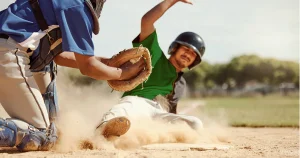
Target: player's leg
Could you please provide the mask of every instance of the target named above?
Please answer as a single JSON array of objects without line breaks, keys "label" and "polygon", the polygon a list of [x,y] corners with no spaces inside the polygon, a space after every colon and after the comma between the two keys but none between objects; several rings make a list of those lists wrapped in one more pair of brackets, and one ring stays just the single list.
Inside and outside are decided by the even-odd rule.
[{"label": "player's leg", "polygon": [[120,136],[124,134],[129,130],[130,126],[130,122],[128,118],[129,115],[127,114],[134,110],[133,107],[133,102],[135,102],[134,98],[130,99],[126,101],[127,97],[124,98],[122,98],[119,102],[119,104],[113,106],[109,111],[104,114],[100,123],[96,128],[97,132],[106,137],[115,136]]},{"label": "player's leg", "polygon": [[97,128],[97,130],[100,130],[104,136],[108,137],[109,136],[119,136],[124,134],[129,130],[130,126],[130,120],[139,118],[140,117],[146,117],[151,118],[152,116],[153,110],[153,106],[152,106],[146,101],[147,99],[142,98],[134,96],[129,96],[122,98],[119,103],[119,104],[115,105],[106,113],[104,115],[101,121],[101,122]]},{"label": "player's leg", "polygon": [[154,119],[161,119],[166,121],[170,123],[182,122],[182,121],[187,123],[192,129],[197,130],[201,129],[203,128],[203,124],[201,120],[198,118],[194,116],[191,116],[179,114],[168,113],[163,111],[157,111],[157,112],[154,117]]},{"label": "player's leg", "polygon": [[[49,129],[50,126],[48,114],[41,94],[29,68],[29,54],[27,54],[26,49],[17,44],[13,40],[9,39],[8,40],[0,39],[0,102],[10,117],[15,118],[11,120],[7,120],[1,119],[1,123],[0,125],[2,130],[0,135],[4,138],[13,138],[11,142],[5,142],[5,139],[0,139],[2,141],[0,144],[4,146],[8,145],[12,146],[18,145],[19,149],[27,151],[30,150],[36,150],[45,149],[52,146],[52,142],[48,147],[49,139],[50,139],[49,134],[56,133]],[[24,133],[21,141],[17,143],[17,137],[20,133]],[[14,131],[12,135],[8,131]],[[45,136],[43,138],[39,135]],[[23,128],[26,132],[22,131]],[[17,121],[15,119],[16,119],[21,120]]]},{"label": "player's leg", "polygon": [[128,118],[127,117],[127,111],[130,111],[132,107],[130,102],[122,102],[124,103],[120,103],[112,107],[109,111],[104,114],[100,123],[96,128],[96,134],[100,134],[99,133],[105,137],[114,136],[120,136],[124,134],[129,130],[130,126],[130,122]]}]

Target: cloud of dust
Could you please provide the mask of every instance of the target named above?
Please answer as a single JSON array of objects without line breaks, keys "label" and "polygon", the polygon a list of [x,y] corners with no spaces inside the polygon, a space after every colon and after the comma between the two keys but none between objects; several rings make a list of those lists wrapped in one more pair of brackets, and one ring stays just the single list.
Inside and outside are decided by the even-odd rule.
[{"label": "cloud of dust", "polygon": [[[209,139],[212,143],[230,143],[231,133],[230,134],[228,128],[230,128],[227,114],[225,110],[223,109],[215,109],[214,114],[208,113],[205,111],[207,105],[206,105],[205,101],[202,101],[198,103],[197,101],[191,101],[195,103],[187,102],[179,102],[184,106],[196,104],[195,108],[189,111],[187,111],[184,109],[180,110],[182,111],[186,111],[184,114],[192,115],[198,117],[203,122],[204,128],[200,133],[202,134],[201,138],[205,138]],[[196,105],[199,104],[201,105]]]},{"label": "cloud of dust", "polygon": [[[113,105],[117,103],[120,97],[120,93],[116,92],[111,93],[111,89],[107,84],[99,85],[94,85],[81,87],[74,85],[64,73],[65,69],[59,71],[57,82],[57,88],[58,98],[60,110],[59,118],[57,122],[57,126],[59,130],[59,140],[56,147],[56,151],[72,151],[82,149],[83,140],[92,141],[93,147],[94,149],[96,146],[103,148],[111,148],[111,143],[107,142],[102,136],[94,137],[94,133],[95,129],[101,121],[102,115],[110,109]],[[86,148],[92,148],[87,146]]]},{"label": "cloud of dust", "polygon": [[184,122],[172,123],[172,124],[157,120],[152,120],[144,118],[140,118],[139,120],[131,120],[131,128],[126,134],[119,138],[114,140],[114,146],[119,149],[134,149],[144,145],[150,144],[167,143],[178,143],[201,144],[205,143],[212,144],[229,143],[229,134],[226,129],[225,125],[217,122],[213,119],[206,117],[204,128],[197,131],[192,129],[188,124]]},{"label": "cloud of dust", "polygon": [[131,120],[131,128],[126,134],[120,137],[108,140],[104,138],[98,133],[94,133],[97,125],[99,124],[103,114],[109,110],[113,105],[117,104],[121,94],[117,92],[110,93],[111,89],[106,84],[94,86],[82,87],[74,86],[64,74],[60,73],[58,77],[58,90],[60,110],[60,117],[57,123],[59,131],[59,140],[55,150],[64,152],[78,150],[85,148],[92,149],[134,149],[144,145],[158,143],[205,143],[228,142],[226,133],[224,129],[225,126],[211,120],[207,116],[205,121],[202,114],[201,119],[204,123],[205,129],[198,131],[193,130],[186,123],[182,123],[171,124],[160,121],[141,118],[138,120]]},{"label": "cloud of dust", "polygon": [[114,140],[114,147],[121,149],[134,149],[144,145],[150,144],[165,143],[195,143],[200,139],[199,135],[196,131],[192,129],[185,123],[178,123],[172,124],[161,121],[156,120],[152,120],[144,118],[137,120],[131,120],[131,127],[129,131],[124,135],[118,139]]}]

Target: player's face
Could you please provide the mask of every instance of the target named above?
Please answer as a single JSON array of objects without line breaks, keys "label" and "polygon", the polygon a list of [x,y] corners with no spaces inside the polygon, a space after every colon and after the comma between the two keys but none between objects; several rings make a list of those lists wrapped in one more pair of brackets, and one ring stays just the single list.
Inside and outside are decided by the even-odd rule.
[{"label": "player's face", "polygon": [[176,62],[178,66],[180,66],[181,69],[185,68],[189,66],[193,63],[197,56],[196,52],[191,48],[184,46],[181,45],[174,54],[174,57]]}]

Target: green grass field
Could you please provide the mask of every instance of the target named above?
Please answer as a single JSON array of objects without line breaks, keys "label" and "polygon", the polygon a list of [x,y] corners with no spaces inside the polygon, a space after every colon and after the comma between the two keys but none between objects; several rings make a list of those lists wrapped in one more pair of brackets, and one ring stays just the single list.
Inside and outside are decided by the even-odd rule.
[{"label": "green grass field", "polygon": [[291,97],[285,97],[278,95],[272,96],[253,98],[231,98],[227,97],[223,98],[220,97],[216,98],[206,98],[200,99],[206,102],[206,105],[198,107],[197,111],[209,117],[214,118],[221,118],[226,119],[230,126],[241,127],[299,127],[299,98],[295,96]]}]

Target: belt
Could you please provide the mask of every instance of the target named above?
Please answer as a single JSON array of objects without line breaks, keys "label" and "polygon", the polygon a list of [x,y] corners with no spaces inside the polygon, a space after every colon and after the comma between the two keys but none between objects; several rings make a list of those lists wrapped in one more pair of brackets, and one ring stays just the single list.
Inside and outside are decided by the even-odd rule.
[{"label": "belt", "polygon": [[10,37],[8,35],[4,34],[0,34],[0,38],[4,39],[8,39]]},{"label": "belt", "polygon": [[[8,39],[9,37],[9,36],[5,34],[1,34],[0,32],[0,40],[1,38],[4,39]],[[28,53],[33,51],[29,48],[26,50],[24,50]]]}]

